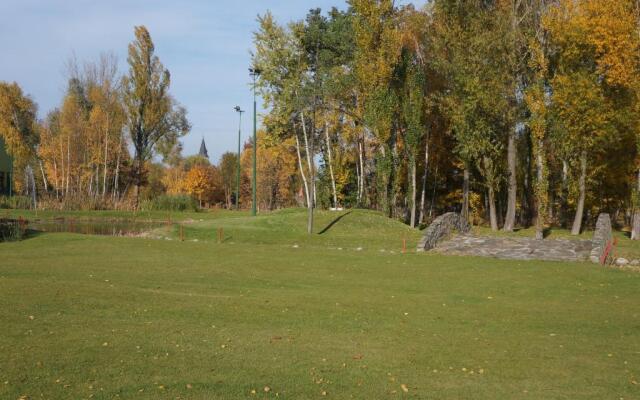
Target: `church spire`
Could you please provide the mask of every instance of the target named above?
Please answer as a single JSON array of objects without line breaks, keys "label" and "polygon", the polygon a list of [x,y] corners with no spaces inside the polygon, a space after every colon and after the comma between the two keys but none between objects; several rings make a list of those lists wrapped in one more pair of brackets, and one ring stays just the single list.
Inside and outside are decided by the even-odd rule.
[{"label": "church spire", "polygon": [[208,153],[204,139],[203,137],[201,144],[199,152],[199,156],[209,159]]}]

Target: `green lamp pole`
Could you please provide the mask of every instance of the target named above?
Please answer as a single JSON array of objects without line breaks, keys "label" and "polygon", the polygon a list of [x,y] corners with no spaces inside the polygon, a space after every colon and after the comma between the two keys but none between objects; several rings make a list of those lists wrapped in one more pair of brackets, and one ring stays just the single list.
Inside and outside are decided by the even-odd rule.
[{"label": "green lamp pole", "polygon": [[241,129],[242,115],[245,111],[238,106],[233,109],[239,113],[239,119],[238,142],[237,164],[236,187],[236,195],[235,202],[236,210],[239,210],[240,183],[241,161],[240,163],[241,149]]},{"label": "green lamp pole", "polygon": [[257,216],[257,195],[256,197],[257,189],[257,113],[256,90],[256,78],[260,75],[261,71],[260,69],[254,67],[249,69],[250,75],[253,79],[253,94],[254,98],[253,105],[253,169],[252,192],[252,216]]}]

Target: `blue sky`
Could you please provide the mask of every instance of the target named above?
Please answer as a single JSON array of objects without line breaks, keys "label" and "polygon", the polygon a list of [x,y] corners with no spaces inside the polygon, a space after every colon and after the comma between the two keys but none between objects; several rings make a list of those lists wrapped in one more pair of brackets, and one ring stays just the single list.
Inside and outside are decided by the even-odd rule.
[{"label": "blue sky", "polygon": [[[345,9],[345,0],[239,0],[235,1],[207,0],[174,1],[166,0],[1,0],[0,5],[0,52],[3,56],[0,66],[0,80],[17,82],[38,103],[40,118],[59,104],[66,87],[65,63],[73,54],[79,62],[96,61],[101,53],[110,52],[118,56],[121,73],[126,72],[126,58],[127,44],[132,40],[134,25],[145,25],[149,30],[155,43],[157,54],[172,76],[172,95],[187,108],[193,128],[191,133],[183,139],[185,155],[197,152],[201,138],[205,138],[212,161],[216,161],[223,152],[233,150],[237,142],[237,116],[233,109],[236,104],[249,112],[253,106],[249,85],[248,69],[252,44],[252,32],[257,28],[256,16],[270,10],[280,22],[303,18],[308,9],[318,7],[327,10],[334,6]],[[243,115],[243,141],[250,132],[250,114]],[[423,4],[425,0],[418,0],[414,4]]]}]

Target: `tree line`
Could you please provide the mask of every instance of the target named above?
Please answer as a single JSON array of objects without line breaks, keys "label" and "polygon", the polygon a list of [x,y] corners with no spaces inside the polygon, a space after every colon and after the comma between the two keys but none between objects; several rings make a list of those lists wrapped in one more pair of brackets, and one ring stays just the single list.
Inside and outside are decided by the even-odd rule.
[{"label": "tree line", "polygon": [[293,141],[312,231],[314,207],[371,207],[415,226],[446,210],[455,210],[479,223],[485,221],[495,230],[535,225],[540,239],[546,225],[553,223],[569,227],[576,235],[602,211],[612,212],[616,223],[632,225],[635,239],[640,235],[638,152],[640,2],[632,0],[433,0],[420,10],[411,5],[397,6],[393,0],[349,0],[347,11],[311,9],[304,19],[280,24],[269,12],[259,17],[259,28],[255,33],[253,63],[262,73],[257,84],[268,109],[264,119],[266,134],[274,142]]},{"label": "tree line", "polygon": [[[251,66],[261,72],[256,84],[266,108],[258,138],[258,201],[260,210],[302,205],[309,209],[308,229],[312,232],[314,208],[361,207],[375,209],[416,227],[445,211],[457,211],[476,223],[486,223],[496,230],[535,225],[540,238],[546,225],[566,226],[577,234],[602,211],[611,212],[616,223],[633,227],[633,238],[640,238],[639,99],[640,3],[636,0],[432,0],[423,8],[396,5],[393,0],[349,0],[347,10],[310,10],[304,19],[280,23],[269,12],[258,18]],[[165,195],[189,194],[205,205],[217,204],[232,208],[237,196],[235,187],[237,154],[226,152],[215,165],[200,157],[184,157],[179,139],[191,129],[184,108],[169,94],[171,76],[155,54],[152,39],[144,27],[137,27],[129,49],[127,74],[119,76],[113,56],[80,67],[70,62],[68,87],[60,106],[38,121],[36,103],[15,84],[0,83],[0,132],[19,172],[31,165],[41,197],[58,206],[137,207],[139,201]],[[241,150],[240,207],[250,207],[252,142],[248,141]],[[25,191],[22,173],[15,172],[15,189]]]},{"label": "tree line", "polygon": [[[68,79],[66,92],[59,106],[47,113],[44,119],[38,120],[36,103],[15,83],[0,82],[0,134],[13,161],[13,188],[15,193],[27,194],[29,190],[24,172],[28,165],[34,172],[41,208],[114,208],[137,209],[141,203],[164,197],[193,196],[201,207],[216,205],[231,208],[235,205],[238,155],[227,151],[215,164],[200,155],[183,157],[180,139],[191,130],[186,111],[170,94],[171,75],[155,54],[155,47],[147,28],[140,26],[134,29],[135,39],[128,47],[129,72],[123,76],[119,74],[116,57],[105,53],[97,61],[80,64],[72,58],[66,67]],[[271,142],[259,131],[262,144],[258,150],[258,200],[261,210],[300,205],[299,189],[293,146],[287,141]],[[251,206],[251,156],[253,145],[246,142],[240,156],[241,167],[239,206],[246,209]]]}]

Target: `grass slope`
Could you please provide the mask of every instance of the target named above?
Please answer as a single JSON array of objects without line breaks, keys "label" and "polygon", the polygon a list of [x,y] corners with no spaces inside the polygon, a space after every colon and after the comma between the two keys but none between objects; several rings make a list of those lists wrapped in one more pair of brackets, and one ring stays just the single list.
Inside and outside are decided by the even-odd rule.
[{"label": "grass slope", "polygon": [[[207,238],[221,225],[232,236],[225,243],[98,237],[63,234],[40,235],[20,243],[0,243],[0,398],[111,399],[115,398],[158,399],[326,398],[345,399],[411,398],[420,399],[566,399],[638,398],[640,367],[640,274],[603,269],[589,264],[536,263],[391,252],[400,236],[417,234],[374,213],[357,211],[344,217],[323,235],[305,236],[303,210],[284,212],[251,220],[230,216],[199,220],[188,226],[188,236]],[[332,222],[336,214],[319,214],[318,226]]]}]

